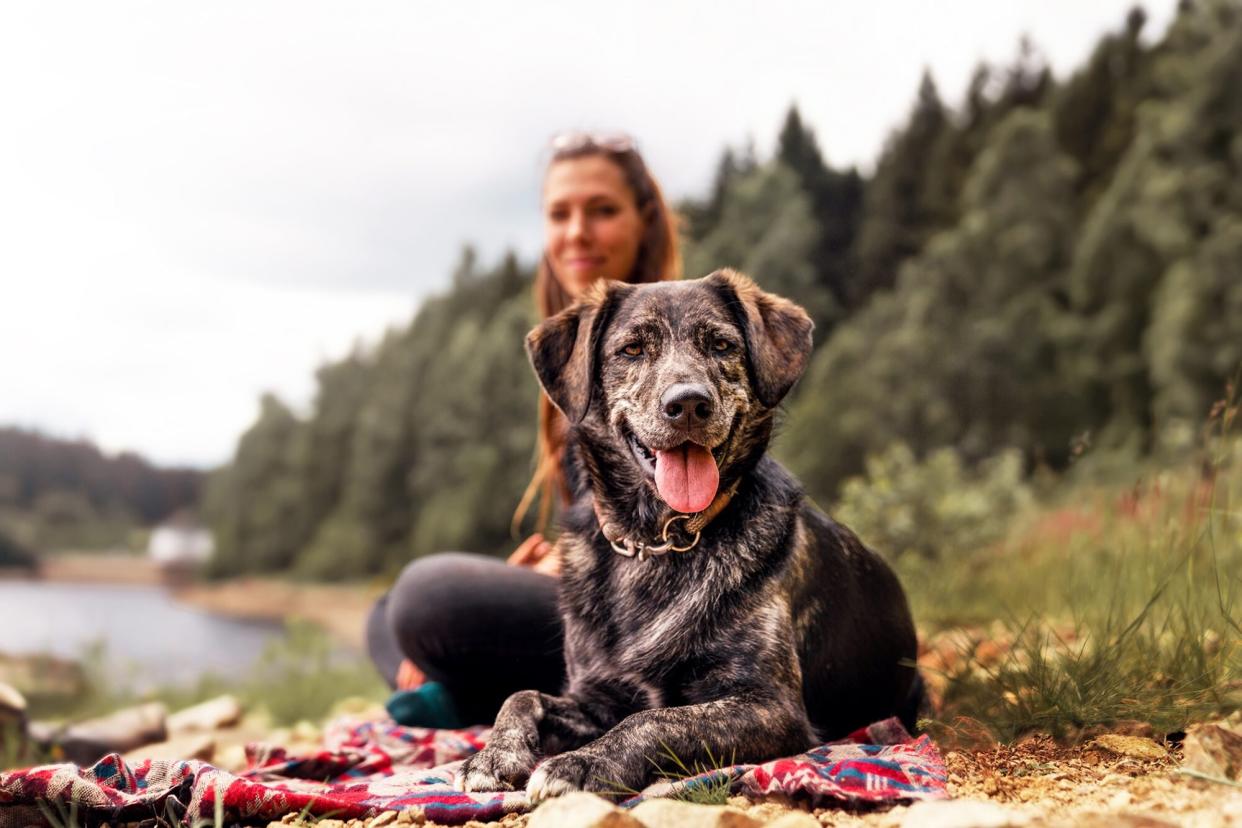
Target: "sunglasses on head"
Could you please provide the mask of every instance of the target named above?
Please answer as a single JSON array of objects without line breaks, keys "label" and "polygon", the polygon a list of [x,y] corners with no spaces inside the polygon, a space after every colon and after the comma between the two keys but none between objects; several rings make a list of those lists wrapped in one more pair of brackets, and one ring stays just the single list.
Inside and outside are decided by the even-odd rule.
[{"label": "sunglasses on head", "polygon": [[598,133],[579,131],[572,131],[558,134],[551,139],[550,146],[554,153],[565,153],[596,148],[611,152],[622,153],[636,150],[636,144],[632,137],[623,133]]}]

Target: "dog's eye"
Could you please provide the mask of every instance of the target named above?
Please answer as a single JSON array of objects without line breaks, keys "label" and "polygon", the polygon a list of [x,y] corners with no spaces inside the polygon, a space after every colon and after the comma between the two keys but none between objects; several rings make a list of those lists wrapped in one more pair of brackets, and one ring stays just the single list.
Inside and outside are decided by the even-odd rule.
[{"label": "dog's eye", "polygon": [[727,353],[733,349],[733,343],[726,339],[722,338],[717,338],[713,340],[712,347],[713,351],[719,354]]},{"label": "dog's eye", "polygon": [[630,343],[623,346],[622,351],[623,354],[629,357],[640,357],[643,353],[643,348],[641,344],[637,343]]}]

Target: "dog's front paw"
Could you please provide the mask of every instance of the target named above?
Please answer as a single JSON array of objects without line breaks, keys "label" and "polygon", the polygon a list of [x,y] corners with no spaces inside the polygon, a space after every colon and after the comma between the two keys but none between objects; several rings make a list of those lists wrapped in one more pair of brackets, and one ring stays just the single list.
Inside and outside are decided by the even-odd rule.
[{"label": "dog's front paw", "polygon": [[582,750],[578,750],[554,756],[537,767],[531,775],[526,787],[527,797],[532,806],[543,800],[578,790],[615,793],[624,786],[622,781],[613,778],[617,770],[613,764]]},{"label": "dog's front paw", "polygon": [[496,745],[486,747],[466,760],[459,769],[454,780],[454,786],[457,790],[465,792],[512,791],[528,779],[536,758],[528,752],[509,749]]}]

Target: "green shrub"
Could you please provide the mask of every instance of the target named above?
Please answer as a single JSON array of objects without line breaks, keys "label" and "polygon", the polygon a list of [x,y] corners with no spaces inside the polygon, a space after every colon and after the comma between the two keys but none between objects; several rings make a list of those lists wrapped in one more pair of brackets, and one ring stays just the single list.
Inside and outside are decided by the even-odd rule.
[{"label": "green shrub", "polygon": [[1022,459],[1016,450],[999,454],[972,469],[966,468],[957,452],[950,448],[936,450],[920,461],[907,445],[899,443],[866,459],[866,476],[847,479],[833,514],[876,550],[894,560],[912,556],[931,561],[961,557],[985,547],[1004,535],[1012,524],[1014,516],[1028,505],[1032,496],[1022,477]]}]

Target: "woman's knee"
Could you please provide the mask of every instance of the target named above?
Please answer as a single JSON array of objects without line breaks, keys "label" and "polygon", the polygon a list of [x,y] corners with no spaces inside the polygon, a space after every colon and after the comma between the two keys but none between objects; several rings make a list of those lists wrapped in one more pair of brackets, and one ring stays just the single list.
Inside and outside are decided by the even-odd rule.
[{"label": "woman's knee", "polygon": [[389,593],[386,611],[388,622],[406,656],[423,669],[434,668],[434,662],[444,655],[444,640],[451,632],[457,616],[463,609],[463,596],[468,595],[480,557],[463,553],[441,553],[414,560],[403,569]]}]

